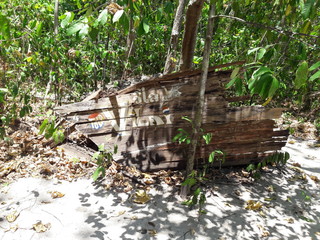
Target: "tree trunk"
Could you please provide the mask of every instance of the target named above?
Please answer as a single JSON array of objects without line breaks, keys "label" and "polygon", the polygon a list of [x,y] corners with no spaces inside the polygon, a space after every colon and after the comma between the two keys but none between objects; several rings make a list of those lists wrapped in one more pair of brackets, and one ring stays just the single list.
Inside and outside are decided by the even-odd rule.
[{"label": "tree trunk", "polygon": [[58,33],[58,27],[59,25],[58,16],[59,18],[58,14],[59,4],[59,0],[55,0],[54,16],[54,32],[56,36]]},{"label": "tree trunk", "polygon": [[[202,122],[202,116],[204,108],[205,96],[205,92],[208,72],[210,56],[211,49],[211,45],[213,34],[214,26],[215,4],[215,0],[211,0],[210,3],[209,17],[208,22],[203,57],[202,70],[200,82],[198,102],[198,107],[195,112],[194,125],[187,161],[186,173],[186,177],[191,173],[194,167],[194,161],[195,157],[196,149],[200,135],[200,130]],[[190,190],[188,185],[182,186],[181,191],[181,197],[184,198],[186,197]]]},{"label": "tree trunk", "polygon": [[203,6],[204,0],[190,0],[187,11],[186,16],[185,28],[183,41],[182,48],[182,55],[180,63],[180,70],[187,70],[191,68],[192,68],[194,53],[196,42],[197,33],[198,27],[198,21],[201,15],[201,13]]},{"label": "tree trunk", "polygon": [[[136,36],[136,32],[135,34],[134,27],[133,14],[129,14],[129,19],[130,17],[129,24],[129,31],[126,42],[127,47],[126,52],[126,59],[123,74],[121,78],[121,80],[125,79],[127,77],[128,73],[128,65],[130,60],[130,56],[132,56],[134,52],[134,43]],[[130,0],[128,4],[132,4]]]},{"label": "tree trunk", "polygon": [[170,40],[170,44],[168,50],[163,74],[167,74],[173,72],[177,63],[176,56],[177,47],[181,24],[184,10],[185,6],[185,0],[179,0],[179,4],[176,12],[174,21]]},{"label": "tree trunk", "polygon": [[[58,33],[58,28],[59,24],[58,17],[59,4],[59,0],[55,0],[54,17],[54,32],[55,38]],[[52,70],[51,68],[49,78],[49,82],[47,84],[44,99],[45,97],[44,103],[45,107],[47,104],[47,98],[49,93],[52,86],[53,80],[53,76],[51,76],[51,72]],[[53,64],[51,65],[56,65],[54,64]]]}]

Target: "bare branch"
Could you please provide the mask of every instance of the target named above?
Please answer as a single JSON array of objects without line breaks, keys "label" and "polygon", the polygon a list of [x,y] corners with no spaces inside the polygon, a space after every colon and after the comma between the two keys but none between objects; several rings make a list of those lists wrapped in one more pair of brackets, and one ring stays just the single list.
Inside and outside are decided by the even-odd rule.
[{"label": "bare branch", "polygon": [[[215,15],[214,18],[227,18],[235,20],[246,24],[261,28],[269,29],[269,30],[277,32],[280,34],[286,35],[294,39],[299,40],[301,41],[302,40],[293,36],[303,36],[312,38],[316,39],[320,39],[320,36],[294,32],[290,31],[275,27],[269,26],[262,24],[254,22],[247,21],[243,19],[237,17],[226,15]],[[311,47],[315,48],[319,48],[319,47],[308,44]]]}]

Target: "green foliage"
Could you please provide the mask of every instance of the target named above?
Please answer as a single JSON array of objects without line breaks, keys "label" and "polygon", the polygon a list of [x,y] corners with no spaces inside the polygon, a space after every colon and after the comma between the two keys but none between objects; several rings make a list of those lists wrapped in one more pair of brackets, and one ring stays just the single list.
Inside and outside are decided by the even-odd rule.
[{"label": "green foliage", "polygon": [[103,145],[99,145],[99,151],[94,153],[92,158],[97,164],[97,168],[93,174],[92,177],[95,182],[101,175],[101,177],[105,177],[106,169],[108,169],[112,163],[113,159],[113,155],[117,153],[117,145],[114,146],[113,151],[107,150],[106,150],[104,145],[102,144]]},{"label": "green foliage", "polygon": [[39,128],[39,135],[44,134],[45,138],[47,139],[52,138],[56,144],[62,143],[65,139],[65,136],[63,130],[62,130],[57,126],[56,125],[56,120],[55,116],[52,115],[52,111],[48,111],[47,116],[47,118],[43,120],[43,121]]},{"label": "green foliage", "polygon": [[273,73],[270,68],[262,66],[253,72],[251,79],[249,80],[248,87],[250,91],[251,94],[257,94],[261,96],[261,98],[265,99],[268,97],[272,97],[275,93],[276,91],[279,87],[279,81],[274,77]]},{"label": "green foliage", "polygon": [[246,169],[251,174],[254,179],[260,179],[261,175],[261,169],[269,164],[275,165],[279,167],[285,165],[290,157],[289,153],[287,152],[276,152],[276,153],[263,159],[263,161],[257,164],[249,164]]},{"label": "green foliage", "polygon": [[[212,165],[215,160],[218,160],[220,163],[220,167],[224,163],[225,159],[225,153],[220,150],[215,150],[210,153],[208,158],[208,162],[203,165],[203,171],[196,171],[194,170],[189,174],[181,185],[183,186],[187,186],[190,188],[194,186],[198,186],[195,191],[193,191],[191,198],[183,202],[182,204],[187,206],[192,207],[198,204],[199,212],[201,214],[207,213],[202,209],[206,201],[206,191],[200,186],[207,180],[205,177],[207,173],[207,169]],[[191,134],[187,131],[179,127],[177,135],[175,135],[172,141],[180,144],[184,143],[189,144],[191,143]],[[203,129],[200,129],[201,131],[199,138],[204,140],[205,144],[208,145],[212,142],[212,133],[204,133]],[[185,116],[181,118],[191,124],[191,128],[195,128],[193,122],[189,117]]]},{"label": "green foliage", "polygon": [[296,76],[294,84],[295,84],[295,88],[299,89],[304,85],[305,85],[307,81],[308,72],[308,65],[307,61],[303,61],[298,68],[296,72]]},{"label": "green foliage", "polygon": [[6,130],[9,125],[13,123],[16,119],[25,117],[27,115],[33,110],[30,104],[30,94],[24,92],[18,84],[9,83],[7,88],[0,88],[0,140],[6,138]]}]

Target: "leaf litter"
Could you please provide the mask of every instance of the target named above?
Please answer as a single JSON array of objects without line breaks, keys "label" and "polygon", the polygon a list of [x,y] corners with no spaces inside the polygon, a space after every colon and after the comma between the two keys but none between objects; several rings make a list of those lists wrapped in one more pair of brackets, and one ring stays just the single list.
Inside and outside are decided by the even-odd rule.
[{"label": "leaf litter", "polygon": [[[31,117],[24,118],[24,122],[17,123],[17,126],[11,126],[17,129],[9,134],[10,142],[0,142],[0,176],[3,182],[9,182],[19,178],[28,177],[41,177],[49,179],[67,180],[72,181],[80,177],[90,177],[97,166],[92,161],[72,158],[68,158],[63,147],[59,146],[51,148],[48,144],[48,140],[38,134],[39,119]],[[134,167],[123,166],[114,161],[108,171],[108,177],[102,182],[107,189],[113,189],[120,192],[134,192],[131,196],[134,203],[141,204],[146,204],[151,200],[151,196],[148,192],[155,184],[162,183],[172,186],[179,186],[183,180],[183,175],[180,171],[162,170],[151,173],[142,173]],[[214,170],[206,177],[211,180],[216,181],[240,183],[248,183],[252,182],[250,174],[243,170],[234,171],[224,174],[219,171]],[[256,200],[250,200],[246,202],[245,209],[255,211],[262,217],[267,217],[262,208],[268,206]],[[292,170],[297,173],[290,180],[294,181],[301,180],[307,181],[307,176],[301,169],[301,165],[297,163],[292,165]],[[44,224],[40,221],[33,225],[33,229],[37,232],[44,232],[50,229],[51,223]],[[79,133],[75,133],[69,138],[78,143],[85,141],[85,137]],[[52,198],[59,198],[65,195],[57,191],[50,192]],[[8,214],[10,221],[14,222],[20,214]],[[271,185],[265,189],[270,193],[274,193],[275,189]],[[301,219],[307,222],[313,222],[311,218],[300,216]],[[319,182],[318,177],[310,175],[310,179],[317,183]],[[267,237],[270,232],[262,230],[261,237]],[[11,231],[17,231],[18,225],[10,227]],[[289,224],[294,222],[293,218],[287,218],[286,220]],[[154,230],[150,230],[148,234],[153,235],[158,233]],[[234,193],[240,197],[242,192],[238,191]],[[135,221],[137,218],[135,215],[130,218]],[[119,216],[126,213],[123,211],[118,213]]]}]

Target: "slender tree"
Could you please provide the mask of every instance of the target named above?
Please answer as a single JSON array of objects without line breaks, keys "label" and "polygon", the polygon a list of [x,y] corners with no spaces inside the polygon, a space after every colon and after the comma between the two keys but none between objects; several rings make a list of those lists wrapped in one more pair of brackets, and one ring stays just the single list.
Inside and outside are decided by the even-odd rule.
[{"label": "slender tree", "polygon": [[164,74],[166,74],[171,73],[174,69],[177,63],[176,57],[177,49],[178,42],[181,25],[183,17],[183,14],[185,6],[185,0],[180,0],[176,11],[170,40],[170,44],[168,49],[164,70]]},{"label": "slender tree", "polygon": [[[191,173],[194,167],[194,162],[196,150],[199,138],[200,130],[202,123],[202,116],[204,108],[205,98],[205,92],[208,72],[210,56],[211,49],[211,45],[214,29],[214,24],[215,18],[214,18],[216,6],[215,0],[211,0],[210,3],[209,17],[207,26],[205,43],[203,57],[202,70],[200,82],[197,108],[195,114],[193,132],[192,131],[191,142],[189,152],[187,160],[186,175],[187,177]],[[189,187],[190,186],[186,185],[181,187],[181,195],[184,199],[189,192]]]},{"label": "slender tree", "polygon": [[198,27],[198,21],[201,15],[202,7],[203,9],[204,0],[190,0],[187,10],[186,14],[186,18],[184,34],[182,46],[182,53],[180,64],[180,70],[186,70],[192,68],[194,53],[196,42],[197,33]]},{"label": "slender tree", "polygon": [[58,12],[59,6],[59,0],[55,0],[54,16],[54,34],[57,35],[58,33],[58,27],[59,23],[58,19],[59,15],[58,14],[59,10]]}]

